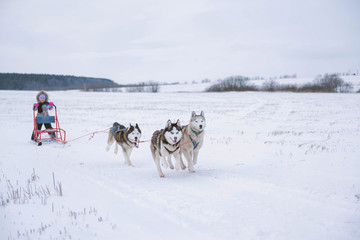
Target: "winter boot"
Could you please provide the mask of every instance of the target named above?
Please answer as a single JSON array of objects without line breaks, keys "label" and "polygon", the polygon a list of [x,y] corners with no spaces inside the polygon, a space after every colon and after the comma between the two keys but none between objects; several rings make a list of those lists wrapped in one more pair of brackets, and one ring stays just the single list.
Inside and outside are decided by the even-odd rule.
[{"label": "winter boot", "polygon": [[56,139],[56,134],[53,132],[49,132],[51,133],[48,133],[51,139]]}]

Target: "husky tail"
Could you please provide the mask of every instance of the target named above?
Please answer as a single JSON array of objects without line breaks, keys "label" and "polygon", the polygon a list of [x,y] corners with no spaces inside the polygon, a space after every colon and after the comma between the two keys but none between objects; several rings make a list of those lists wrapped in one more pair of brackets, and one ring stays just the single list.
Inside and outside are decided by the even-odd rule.
[{"label": "husky tail", "polygon": [[151,137],[151,142],[150,147],[153,159],[156,160],[157,157],[156,154],[157,149],[158,145],[158,137],[160,133],[159,129],[158,131],[157,129],[153,134],[152,139]]},{"label": "husky tail", "polygon": [[150,145],[150,149],[152,154],[153,159],[155,160],[156,158],[156,153],[155,155],[156,150],[155,146],[151,143]]}]

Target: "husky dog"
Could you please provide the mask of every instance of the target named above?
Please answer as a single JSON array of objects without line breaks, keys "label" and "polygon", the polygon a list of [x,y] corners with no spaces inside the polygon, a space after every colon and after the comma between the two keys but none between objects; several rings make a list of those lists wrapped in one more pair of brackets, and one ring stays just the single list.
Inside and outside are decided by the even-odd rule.
[{"label": "husky dog", "polygon": [[130,166],[132,166],[130,159],[130,156],[132,151],[135,146],[137,146],[138,142],[140,139],[141,135],[141,131],[137,123],[136,124],[135,126],[130,125],[128,128],[116,122],[112,125],[114,126],[110,128],[108,135],[106,151],[110,151],[109,150],[112,144],[116,141],[114,154],[118,154],[118,145],[120,145],[122,149],[123,155],[125,159],[125,163],[126,163]]},{"label": "husky dog", "polygon": [[[187,160],[188,164],[188,168],[189,172],[194,172],[194,166],[197,162],[199,151],[203,144],[204,140],[204,130],[206,125],[206,121],[203,110],[199,116],[193,111],[191,115],[190,123],[183,127],[183,133],[181,141],[181,154],[184,155]],[[180,161],[182,162],[182,158]]]},{"label": "husky dog", "polygon": [[180,142],[182,135],[182,128],[178,119],[176,123],[172,123],[169,119],[166,124],[165,129],[157,130],[154,132],[151,141],[150,147],[152,154],[154,160],[157,167],[158,173],[160,177],[164,177],[163,173],[160,166],[160,159],[161,161],[161,165],[166,168],[168,167],[168,163],[167,163],[165,158],[167,158],[171,169],[175,169],[170,160],[171,155],[174,155],[176,162],[175,166],[177,170],[180,169],[180,165],[185,170],[185,165],[180,163]]}]

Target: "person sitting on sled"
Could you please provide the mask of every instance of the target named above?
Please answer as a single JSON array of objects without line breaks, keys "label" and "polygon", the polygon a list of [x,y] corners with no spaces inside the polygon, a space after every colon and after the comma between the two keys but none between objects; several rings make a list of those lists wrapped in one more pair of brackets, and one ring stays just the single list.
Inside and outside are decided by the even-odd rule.
[{"label": "person sitting on sled", "polygon": [[[49,116],[49,110],[52,110],[54,105],[53,102],[48,102],[49,96],[48,98],[48,94],[44,91],[40,91],[36,96],[37,103],[34,104],[33,109],[33,110],[37,111],[37,113],[36,117],[40,116],[44,117]],[[46,129],[52,129],[52,127],[51,123],[44,123]],[[38,131],[40,131],[42,127],[42,123],[38,124],[37,123],[37,127]],[[56,138],[56,137],[55,133],[49,133],[50,137],[52,138]],[[34,140],[34,130],[31,137],[31,140]]]}]

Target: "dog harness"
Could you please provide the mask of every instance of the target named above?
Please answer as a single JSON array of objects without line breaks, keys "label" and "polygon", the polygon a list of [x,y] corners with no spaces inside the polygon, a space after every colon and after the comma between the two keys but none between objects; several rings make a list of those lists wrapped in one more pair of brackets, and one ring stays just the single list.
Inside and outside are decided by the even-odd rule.
[{"label": "dog harness", "polygon": [[198,132],[191,128],[190,128],[193,133],[197,136],[198,136],[204,131],[200,131]]},{"label": "dog harness", "polygon": [[111,127],[111,130],[114,136],[117,132],[124,131],[126,130],[126,128],[121,129],[120,126],[117,126],[117,129],[114,133],[114,127]]},{"label": "dog harness", "polygon": [[[115,136],[115,134],[119,132],[124,131],[127,129],[125,128],[121,129],[120,126],[117,126],[117,130],[115,131],[114,132],[114,127],[111,127],[112,134]],[[127,139],[125,142],[127,145],[131,147],[131,144],[129,144],[128,141],[131,143],[133,142],[131,142]],[[139,146],[137,142],[133,143],[136,148],[140,147]]]},{"label": "dog harness", "polygon": [[167,148],[164,146],[164,148],[169,152],[167,153],[172,154],[179,149],[179,145],[175,150],[171,151]]},{"label": "dog harness", "polygon": [[198,146],[199,142],[195,142],[191,137],[189,134],[190,141],[191,140],[194,147],[193,149],[194,149]]}]

